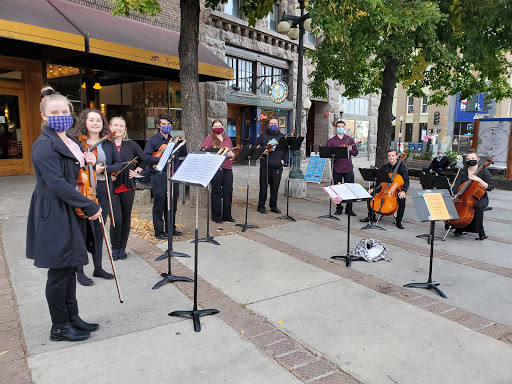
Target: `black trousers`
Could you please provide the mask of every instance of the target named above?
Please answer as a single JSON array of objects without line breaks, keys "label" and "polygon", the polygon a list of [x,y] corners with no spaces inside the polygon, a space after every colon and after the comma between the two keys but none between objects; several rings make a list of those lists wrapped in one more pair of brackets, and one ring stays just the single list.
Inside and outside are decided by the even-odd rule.
[{"label": "black trousers", "polygon": [[232,169],[224,169],[220,168],[211,181],[211,212],[213,220],[226,220],[231,218],[231,212],[233,189],[233,174]]},{"label": "black trousers", "polygon": [[[335,185],[339,183],[354,183],[355,178],[353,169],[349,172],[345,173],[339,173],[335,171],[333,171],[333,182]],[[352,203],[347,203],[346,206],[346,211],[351,212],[352,210]],[[338,210],[342,208],[342,207],[341,203],[336,205]]]},{"label": "black trousers", "polygon": [[260,175],[259,182],[260,186],[258,208],[265,208],[267,197],[267,189],[270,184],[270,195],[269,204],[270,208],[277,208],[277,202],[278,192],[282,174],[282,167],[276,168],[268,167],[268,175],[267,172],[267,165],[260,165]]},{"label": "black trousers", "polygon": [[[167,185],[166,172],[156,173],[151,175],[151,185],[153,193],[153,211],[152,211],[155,236],[167,233]],[[174,183],[173,191],[174,211],[174,217],[177,209],[177,204],[179,189],[179,183]],[[175,227],[175,223],[173,223],[173,228]]]},{"label": "black trousers", "polygon": [[[405,210],[406,202],[406,198],[399,198],[397,197],[398,206],[396,214],[396,221],[397,221],[401,222],[403,218]],[[368,218],[373,212],[370,206],[370,202],[369,200],[367,204],[368,210]],[[378,209],[378,206],[374,208]]]},{"label": "black trousers", "polygon": [[115,221],[116,227],[113,227],[111,222],[110,233],[112,249],[125,249],[130,231],[131,225],[131,214],[133,206],[135,194],[135,190],[131,190],[120,193],[112,193],[112,204],[114,212]]},{"label": "black trousers", "polygon": [[63,268],[49,268],[46,287],[46,296],[51,318],[54,325],[62,325],[68,322],[71,316],[78,314],[78,306],[76,298],[76,267],[67,267]]}]

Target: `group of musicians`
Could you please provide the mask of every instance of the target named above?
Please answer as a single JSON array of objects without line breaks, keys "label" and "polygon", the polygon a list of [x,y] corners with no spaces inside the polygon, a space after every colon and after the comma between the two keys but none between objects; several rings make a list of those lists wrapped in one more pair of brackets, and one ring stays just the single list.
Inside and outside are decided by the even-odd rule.
[{"label": "group of musicians", "polygon": [[[85,286],[92,285],[93,281],[83,273],[83,266],[88,263],[87,251],[91,253],[94,265],[93,277],[113,279],[113,275],[102,269],[104,223],[109,213],[111,218],[110,236],[113,260],[127,259],[126,246],[130,230],[135,191],[134,179],[146,168],[150,169],[153,194],[153,221],[155,238],[167,239],[167,229],[172,226],[174,236],[181,236],[174,223],[167,223],[167,188],[166,169],[158,173],[153,166],[161,160],[155,153],[169,142],[173,121],[168,114],[159,115],[156,120],[157,133],[148,140],[144,151],[133,141],[128,139],[125,119],[115,116],[109,123],[100,111],[88,108],[79,114],[74,136],[67,134],[74,122],[72,117],[73,107],[69,100],[50,87],[44,87],[41,94],[40,112],[43,121],[41,134],[32,147],[32,157],[36,178],[36,186],[31,200],[27,228],[26,256],[32,259],[37,267],[48,269],[46,296],[52,322],[50,340],[85,341],[100,325],[85,322],[79,315],[76,293],[76,281]],[[266,148],[260,161],[260,190],[257,211],[266,215],[267,190],[270,185],[269,208],[278,214],[277,199],[284,163],[288,154],[275,149],[282,134],[278,128],[278,121],[272,118],[265,132],[258,137],[257,144]],[[234,151],[228,151],[226,159],[211,182],[212,218],[216,223],[236,221],[231,214],[233,186],[232,160],[235,156]],[[350,158],[337,160],[333,167],[333,182],[354,182],[354,173],[351,157],[358,154],[356,142],[345,133],[345,123],[341,120],[336,123],[336,134],[325,145],[348,147]],[[391,150],[387,152],[389,163],[380,168],[387,173],[400,175],[405,181],[397,197],[396,227],[403,229],[403,217],[409,180],[407,167],[399,161],[397,151]],[[493,190],[492,177],[485,168],[477,175],[479,156],[473,151],[467,155],[465,170],[460,172],[453,186],[454,193],[464,181],[475,181],[487,191]],[[476,232],[480,240],[487,238],[483,226],[483,211],[489,202],[486,191],[475,205],[475,217],[467,227],[455,229],[457,237],[466,231]],[[233,148],[230,138],[224,134],[224,128],[221,120],[214,120],[210,134],[205,138],[202,148]],[[88,167],[95,172],[97,202],[84,195],[78,184],[80,171]],[[181,152],[172,158],[174,170],[179,166],[179,158],[187,153],[183,146]],[[173,192],[175,212],[177,207],[178,183]],[[350,203],[345,208],[346,215],[355,215]],[[340,215],[344,209],[339,203],[334,214]],[[374,212],[370,207],[368,217],[360,221],[369,221]],[[85,213],[84,217],[76,213],[77,208]]]}]

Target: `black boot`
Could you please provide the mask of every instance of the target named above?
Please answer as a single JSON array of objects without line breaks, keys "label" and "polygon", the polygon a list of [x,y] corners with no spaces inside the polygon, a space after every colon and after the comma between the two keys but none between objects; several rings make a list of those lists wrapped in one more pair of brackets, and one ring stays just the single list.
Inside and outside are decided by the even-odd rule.
[{"label": "black boot", "polygon": [[90,334],[89,332],[80,330],[75,328],[68,322],[62,325],[52,325],[50,336],[50,341],[63,341],[63,340],[72,342],[77,341],[81,341],[85,340],[89,338]]},{"label": "black boot", "polygon": [[93,274],[94,277],[99,277],[110,280],[110,279],[114,279],[114,276],[111,274],[103,270],[102,267],[95,267]]},{"label": "black boot", "polygon": [[480,233],[479,231],[478,237],[474,239],[477,240],[483,240],[487,239],[488,236],[486,235],[484,230],[483,229]]},{"label": "black boot", "polygon": [[99,324],[92,323],[88,323],[82,320],[79,316],[80,315],[74,315],[70,316],[70,324],[75,328],[81,331],[92,332],[96,331],[99,327]]},{"label": "black boot", "polygon": [[343,211],[343,206],[340,204],[336,206],[336,210],[334,214],[335,215],[341,215]]},{"label": "black boot", "polygon": [[89,278],[85,275],[83,271],[80,272],[80,271],[76,273],[77,279],[78,282],[83,286],[90,286],[94,284],[94,282]]}]

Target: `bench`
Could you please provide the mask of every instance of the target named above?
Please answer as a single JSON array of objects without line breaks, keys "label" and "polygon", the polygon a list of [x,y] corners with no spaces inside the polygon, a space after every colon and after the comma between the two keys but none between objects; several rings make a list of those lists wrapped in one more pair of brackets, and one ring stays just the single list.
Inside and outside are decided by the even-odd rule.
[{"label": "bench", "polygon": [[[407,159],[405,163],[407,167],[410,176],[415,176],[419,177],[419,175],[423,173],[423,167],[427,167],[431,164],[431,160],[429,160]],[[454,164],[450,164],[450,170],[445,170],[441,175],[447,176],[451,181],[455,175],[454,168],[455,168]]]}]

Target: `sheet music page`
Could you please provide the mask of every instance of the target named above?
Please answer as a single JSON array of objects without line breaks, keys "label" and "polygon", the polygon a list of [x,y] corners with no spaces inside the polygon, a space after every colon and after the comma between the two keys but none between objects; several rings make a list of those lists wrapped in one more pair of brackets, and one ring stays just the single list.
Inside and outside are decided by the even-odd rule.
[{"label": "sheet music page", "polygon": [[331,186],[332,190],[336,193],[341,200],[346,200],[355,199],[356,197],[352,191],[347,187],[347,184],[337,184]]},{"label": "sheet music page", "polygon": [[159,162],[156,167],[156,170],[160,172],[164,169],[166,164],[167,164],[169,158],[175,145],[175,143],[171,143],[173,142],[169,143],[168,144]]},{"label": "sheet music page", "polygon": [[222,164],[226,157],[209,153],[201,154],[191,153],[187,155],[182,163],[171,179],[175,181],[179,181],[194,184],[199,184],[205,187],[208,185]]},{"label": "sheet music page", "polygon": [[363,186],[357,183],[346,183],[343,185],[346,185],[354,195],[357,198],[371,198],[372,196],[365,190]]},{"label": "sheet music page", "polygon": [[335,204],[339,204],[341,201],[337,194],[332,190],[331,186],[327,186],[322,188],[327,195],[332,199]]}]

